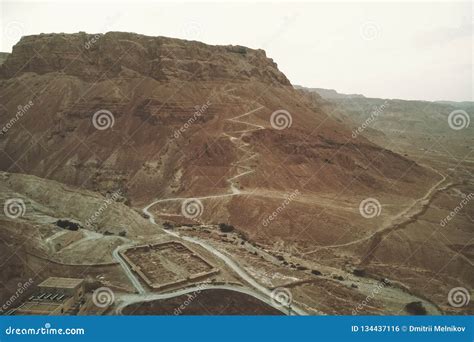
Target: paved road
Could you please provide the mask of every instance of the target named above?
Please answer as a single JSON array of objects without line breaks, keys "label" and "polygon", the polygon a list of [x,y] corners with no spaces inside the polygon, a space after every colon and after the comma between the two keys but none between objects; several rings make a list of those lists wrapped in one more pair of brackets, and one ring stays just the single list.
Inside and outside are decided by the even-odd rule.
[{"label": "paved road", "polygon": [[[159,294],[155,293],[148,293],[143,295],[129,294],[117,296],[116,301],[118,304],[116,310],[116,314],[121,314],[124,308],[132,304],[144,302],[167,299],[180,296],[198,291],[209,290],[216,290],[220,289],[233,291],[245,294],[253,297],[271,306],[285,314],[289,314],[289,308],[275,304],[272,300],[258,292],[253,290],[233,285],[223,285],[201,284],[203,285],[194,286],[166,293]],[[292,308],[291,315],[296,315]]]},{"label": "paved road", "polygon": [[120,250],[128,248],[133,245],[129,244],[127,245],[123,245],[118,247],[114,250],[112,254],[115,260],[117,260],[123,269],[125,273],[139,294],[144,294],[147,292],[138,279],[131,269],[130,269],[128,265],[122,258],[119,253]]}]

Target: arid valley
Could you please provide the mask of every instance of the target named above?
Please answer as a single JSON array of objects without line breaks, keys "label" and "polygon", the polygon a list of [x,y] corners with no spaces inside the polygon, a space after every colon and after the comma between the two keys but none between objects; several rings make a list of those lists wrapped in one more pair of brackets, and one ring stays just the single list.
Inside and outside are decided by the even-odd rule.
[{"label": "arid valley", "polygon": [[118,32],[99,34],[81,32],[72,34],[57,33],[22,36],[11,52],[0,54],[0,182],[3,211],[0,220],[0,301],[2,314],[138,315],[473,315],[472,287],[474,283],[474,123],[474,102],[383,99],[319,88],[317,78],[311,85],[293,85],[266,51],[238,45],[213,45],[191,40]]}]

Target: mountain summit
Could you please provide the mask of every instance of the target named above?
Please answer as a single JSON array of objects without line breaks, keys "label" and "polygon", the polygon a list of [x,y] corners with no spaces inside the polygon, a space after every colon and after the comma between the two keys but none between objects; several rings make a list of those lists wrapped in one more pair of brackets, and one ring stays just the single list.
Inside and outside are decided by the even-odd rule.
[{"label": "mountain summit", "polygon": [[86,80],[95,80],[100,77],[139,76],[152,78],[159,81],[163,81],[175,79],[184,80],[191,78],[196,81],[211,80],[244,81],[257,80],[271,84],[290,85],[289,81],[278,69],[272,59],[267,58],[263,50],[255,50],[241,46],[211,46],[200,42],[161,37],[152,37],[130,33],[116,32],[109,32],[105,34],[43,34],[23,37],[14,47],[12,55],[1,68],[1,74],[4,78],[27,72],[33,72],[40,74],[59,72]]},{"label": "mountain summit", "polygon": [[[1,67],[0,100],[4,106],[0,113],[3,122],[10,122],[22,105],[23,112],[0,137],[3,154],[0,167],[4,171],[26,173],[105,193],[119,190],[130,204],[139,207],[155,198],[192,197],[207,195],[233,195],[217,203],[210,204],[203,217],[208,222],[229,221],[252,234],[258,234],[252,227],[261,223],[267,213],[255,209],[263,205],[263,200],[278,203],[285,194],[298,189],[310,197],[315,194],[327,196],[344,191],[341,196],[373,196],[377,193],[414,195],[426,186],[425,180],[430,172],[409,159],[375,145],[361,136],[354,139],[349,129],[326,114],[312,99],[297,91],[264,51],[238,46],[211,46],[199,42],[126,33],[111,32],[103,35],[79,34],[44,34],[22,38]],[[274,236],[292,235],[291,230],[311,222],[317,202],[303,200],[296,210],[298,214],[284,233],[277,231]],[[332,239],[327,230],[321,234],[317,226],[309,233],[323,243]],[[306,243],[307,239],[300,235],[301,242]]]}]

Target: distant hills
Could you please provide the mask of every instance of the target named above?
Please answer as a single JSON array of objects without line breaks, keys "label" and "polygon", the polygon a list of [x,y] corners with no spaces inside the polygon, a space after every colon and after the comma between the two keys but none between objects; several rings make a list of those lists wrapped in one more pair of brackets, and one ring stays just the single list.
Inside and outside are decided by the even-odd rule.
[{"label": "distant hills", "polygon": [[[470,140],[474,133],[474,123],[468,123],[474,120],[474,102],[434,101],[436,102],[413,100],[370,98],[359,95],[351,95],[341,94],[334,90],[315,88],[306,88],[298,86],[299,91],[311,96],[314,103],[321,107],[333,118],[351,128],[356,136],[363,136],[377,144],[404,154],[408,151],[413,153],[415,145],[420,150],[430,149],[435,138],[444,140],[443,147],[448,148],[451,155],[462,157],[471,151]],[[459,129],[453,129],[450,125],[450,114],[456,111],[461,111],[458,120],[466,120],[457,122],[466,126]],[[356,131],[363,126],[361,132]]]},{"label": "distant hills", "polygon": [[334,89],[314,88],[308,88],[301,86],[297,85],[293,85],[295,89],[303,89],[309,91],[318,93],[322,98],[329,99],[333,99],[354,98],[365,98],[365,96],[361,94],[345,94],[339,93],[335,90]]}]

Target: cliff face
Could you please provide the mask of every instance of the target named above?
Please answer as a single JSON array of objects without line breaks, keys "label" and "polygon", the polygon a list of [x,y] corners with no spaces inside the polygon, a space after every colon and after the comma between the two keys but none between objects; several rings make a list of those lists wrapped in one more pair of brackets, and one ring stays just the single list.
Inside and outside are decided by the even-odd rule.
[{"label": "cliff face", "polygon": [[[290,269],[309,268],[295,275],[306,280],[310,269],[322,271],[321,282],[291,286],[295,299],[309,298],[318,312],[336,313],[349,302],[357,304],[366,297],[367,279],[389,278],[428,297],[426,278],[439,274],[440,265],[449,265],[450,276],[445,272],[430,295],[439,296],[437,303],[445,305],[449,288],[472,283],[472,273],[468,270],[469,252],[461,253],[472,229],[472,212],[458,213],[453,225],[440,230],[438,222],[459,204],[461,191],[453,188],[453,196],[433,191],[441,176],[408,158],[421,145],[414,140],[404,157],[364,139],[372,99],[342,98],[340,102],[294,88],[264,51],[237,46],[214,46],[176,39],[112,32],[104,35],[76,34],[53,34],[23,37],[0,67],[0,171],[1,205],[9,198],[24,198],[27,210],[24,219],[0,218],[0,254],[6,262],[1,279],[13,279],[5,287],[12,288],[30,272],[55,275],[77,273],[77,266],[46,269],[36,261],[25,266],[33,248],[47,256],[51,246],[45,242],[58,230],[50,223],[63,218],[78,220],[104,235],[98,239],[88,239],[51,255],[52,260],[67,263],[109,261],[116,246],[124,241],[119,235],[124,231],[128,240],[141,244],[149,238],[154,241],[161,231],[129,208],[140,209],[154,202],[150,209],[158,223],[195,224],[195,220],[185,219],[182,210],[183,199],[199,198],[202,203],[199,219],[205,226],[179,229],[185,235],[196,236],[237,259],[257,281],[278,286],[294,279]],[[131,283],[119,267],[103,269],[87,266],[86,277],[103,280],[125,290]],[[392,102],[376,120],[389,131],[399,116],[386,115],[403,109],[404,103]],[[108,198],[115,196],[121,201],[104,210],[100,219],[90,221]],[[238,233],[221,234],[205,225],[232,224]],[[392,287],[389,300],[371,308],[370,314],[383,312],[394,303]],[[361,291],[351,300],[348,283],[361,278]],[[240,238],[258,242],[265,250],[264,259]],[[363,261],[367,277],[354,277],[348,272]],[[352,126],[339,115],[348,112],[361,119]],[[271,254],[284,256],[284,264],[277,265],[266,259]],[[389,134],[382,136],[388,149],[395,149]],[[450,153],[440,164],[452,167]],[[368,200],[367,215],[363,215],[360,205]],[[344,280],[338,284],[336,274],[344,274]],[[462,191],[473,192],[472,186],[467,184]],[[396,145],[407,141],[403,135]],[[329,297],[327,304],[319,300],[324,297]],[[223,263],[210,261],[219,268]],[[413,256],[407,265],[405,256]],[[391,312],[400,313],[402,306]]]},{"label": "cliff face", "polygon": [[10,54],[8,53],[0,52],[0,65],[4,63],[7,58]]},{"label": "cliff face", "polygon": [[[192,197],[232,193],[237,187],[252,197],[234,196],[206,208],[206,221],[235,223],[239,228],[250,230],[260,223],[272,197],[276,208],[283,194],[296,189],[315,194],[341,193],[345,196],[373,197],[377,193],[416,195],[428,185],[427,171],[412,161],[372,144],[361,136],[354,140],[348,128],[329,117],[313,99],[295,90],[273,61],[262,51],[238,46],[210,46],[202,43],[159,37],[149,37],[126,33],[110,33],[100,36],[82,34],[25,36],[14,48],[12,53],[1,67],[0,90],[0,119],[2,124],[0,170],[25,173],[104,193],[119,190],[132,206],[140,207],[155,198]],[[315,208],[314,203],[303,203],[291,225],[308,226],[314,219],[307,206]],[[286,115],[287,122],[274,120],[273,114],[277,111]],[[315,232],[313,236],[323,237],[322,232]],[[255,211],[260,204],[266,208]]]},{"label": "cliff face", "polygon": [[111,32],[104,34],[44,34],[24,37],[14,47],[12,55],[0,69],[0,77],[7,78],[26,72],[33,72],[40,74],[59,72],[86,80],[95,80],[101,77],[114,77],[130,75],[148,77],[161,81],[175,79],[186,80],[192,77],[195,80],[219,80],[246,81],[254,79],[271,84],[289,85],[290,83],[283,73],[278,70],[272,59],[267,58],[263,50],[255,50],[241,46],[211,46],[195,41],[188,41],[163,37],[151,37],[130,33]]}]

